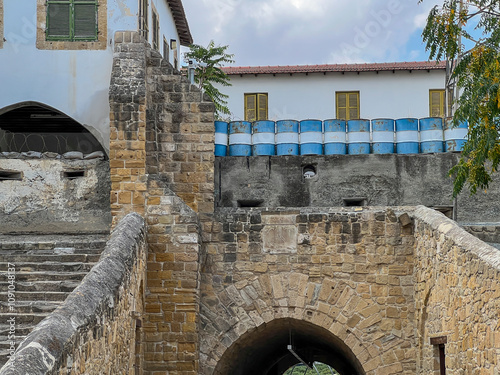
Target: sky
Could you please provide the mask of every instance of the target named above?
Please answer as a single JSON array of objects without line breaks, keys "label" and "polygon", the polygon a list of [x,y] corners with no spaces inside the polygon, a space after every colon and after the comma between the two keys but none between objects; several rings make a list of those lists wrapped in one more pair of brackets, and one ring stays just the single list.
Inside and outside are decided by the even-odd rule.
[{"label": "sky", "polygon": [[218,45],[229,45],[228,52],[234,54],[235,66],[295,65],[411,61],[427,61],[428,57],[421,35],[429,9],[442,1],[426,0],[420,5],[417,0],[183,0],[183,4],[195,44],[207,46],[211,39]]}]

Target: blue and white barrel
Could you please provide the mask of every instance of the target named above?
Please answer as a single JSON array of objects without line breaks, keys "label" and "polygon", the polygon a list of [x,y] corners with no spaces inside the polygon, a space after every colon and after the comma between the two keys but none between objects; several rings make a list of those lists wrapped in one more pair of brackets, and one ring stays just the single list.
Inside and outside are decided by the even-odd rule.
[{"label": "blue and white barrel", "polygon": [[394,153],[394,119],[373,119],[371,125],[372,123],[372,152],[375,154],[387,154]]},{"label": "blue and white barrel", "polygon": [[331,119],[324,121],[324,151],[325,155],[345,154],[347,153],[346,140],[346,120]]},{"label": "blue and white barrel", "polygon": [[257,121],[252,124],[253,133],[252,138],[252,152],[253,156],[271,155],[275,155],[275,121],[262,120],[261,121]]},{"label": "blue and white barrel", "polygon": [[300,155],[323,155],[323,143],[322,124],[322,120],[304,120],[300,122]]},{"label": "blue and white barrel", "polygon": [[463,147],[467,139],[468,129],[468,122],[460,122],[455,128],[453,125],[453,118],[449,118],[445,120],[444,133],[445,152],[462,151]]},{"label": "blue and white barrel", "polygon": [[295,120],[281,120],[276,122],[276,151],[277,155],[299,155],[299,122]]},{"label": "blue and white barrel", "polygon": [[227,156],[228,138],[228,123],[223,121],[215,121],[215,156]]},{"label": "blue and white barrel", "polygon": [[417,154],[419,151],[419,136],[418,127],[419,123],[418,119],[414,118],[403,118],[395,120],[396,132],[396,152],[399,154]]},{"label": "blue and white barrel", "polygon": [[420,118],[420,149],[421,153],[438,153],[443,152],[443,119],[439,117]]},{"label": "blue and white barrel", "polygon": [[370,120],[359,119],[361,120],[349,120],[347,125],[348,129],[348,154],[370,154]]},{"label": "blue and white barrel", "polygon": [[229,123],[229,156],[251,156],[251,143],[252,139],[251,128],[251,123],[246,121],[235,121]]}]

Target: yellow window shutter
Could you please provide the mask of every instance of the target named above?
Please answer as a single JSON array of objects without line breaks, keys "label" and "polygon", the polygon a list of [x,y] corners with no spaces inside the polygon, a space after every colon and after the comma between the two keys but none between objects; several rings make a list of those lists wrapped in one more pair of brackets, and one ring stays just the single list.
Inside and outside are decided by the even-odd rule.
[{"label": "yellow window shutter", "polygon": [[268,114],[268,95],[266,94],[257,94],[258,98],[258,113],[257,120],[267,120]]},{"label": "yellow window shutter", "polygon": [[339,119],[347,119],[347,94],[345,93],[338,93],[336,94],[337,108],[337,116],[335,116]]},{"label": "yellow window shutter", "polygon": [[256,121],[256,112],[257,102],[256,104],[257,99],[257,95],[255,94],[245,94],[245,121],[249,121],[251,122]]},{"label": "yellow window shutter", "polygon": [[444,90],[430,90],[430,116],[433,117],[443,117],[444,115]]},{"label": "yellow window shutter", "polygon": [[358,119],[359,117],[359,93],[350,93],[348,94],[349,98],[349,119]]}]

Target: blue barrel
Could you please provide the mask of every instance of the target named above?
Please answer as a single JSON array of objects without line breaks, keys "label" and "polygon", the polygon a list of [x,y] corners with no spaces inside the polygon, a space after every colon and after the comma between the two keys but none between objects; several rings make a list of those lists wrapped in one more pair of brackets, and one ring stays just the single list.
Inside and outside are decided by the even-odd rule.
[{"label": "blue barrel", "polygon": [[349,120],[347,125],[348,129],[348,154],[370,154],[370,120],[359,119],[361,120]]},{"label": "blue barrel", "polygon": [[419,151],[419,136],[418,127],[419,121],[415,118],[404,118],[395,120],[396,130],[396,152],[399,154],[417,154]]},{"label": "blue barrel", "polygon": [[277,155],[299,155],[299,122],[295,120],[282,120],[276,122],[276,151]]},{"label": "blue barrel", "polygon": [[346,120],[330,119],[332,120],[324,120],[324,151],[325,155],[345,154],[347,153],[346,140]]},{"label": "blue barrel", "polygon": [[394,119],[375,119],[371,121],[372,127],[372,142],[372,152],[375,154],[387,154],[394,153]]},{"label": "blue barrel", "polygon": [[228,134],[228,123],[223,121],[215,121],[215,156],[227,156]]},{"label": "blue barrel", "polygon": [[229,156],[251,156],[251,123],[246,121],[235,121],[229,123]]},{"label": "blue barrel", "polygon": [[461,151],[463,150],[463,147],[467,139],[468,130],[468,126],[467,122],[463,122],[459,123],[457,127],[453,127],[453,118],[448,118],[445,123],[444,130],[444,136],[445,150],[446,152]]},{"label": "blue barrel", "polygon": [[438,117],[420,118],[420,147],[421,153],[436,153],[443,152],[443,119]]},{"label": "blue barrel", "polygon": [[319,155],[323,154],[323,145],[322,124],[322,120],[304,120],[300,122],[300,155]]},{"label": "blue barrel", "polygon": [[275,125],[274,121],[263,120],[261,121],[257,121],[252,124],[253,133],[252,138],[252,153],[254,156],[269,155],[275,155]]}]

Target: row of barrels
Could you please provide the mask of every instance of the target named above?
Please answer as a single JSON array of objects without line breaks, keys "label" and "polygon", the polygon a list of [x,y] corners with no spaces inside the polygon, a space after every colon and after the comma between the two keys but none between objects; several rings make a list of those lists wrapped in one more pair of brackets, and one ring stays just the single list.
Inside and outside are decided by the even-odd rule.
[{"label": "row of barrels", "polygon": [[354,120],[304,120],[258,121],[254,122],[240,121],[227,122],[215,121],[215,156],[302,155],[365,154],[381,154],[396,153],[401,154],[432,153],[461,151],[466,140],[468,128],[466,122],[453,128],[451,119],[444,120],[437,117],[419,119],[413,118],[394,119]]}]

